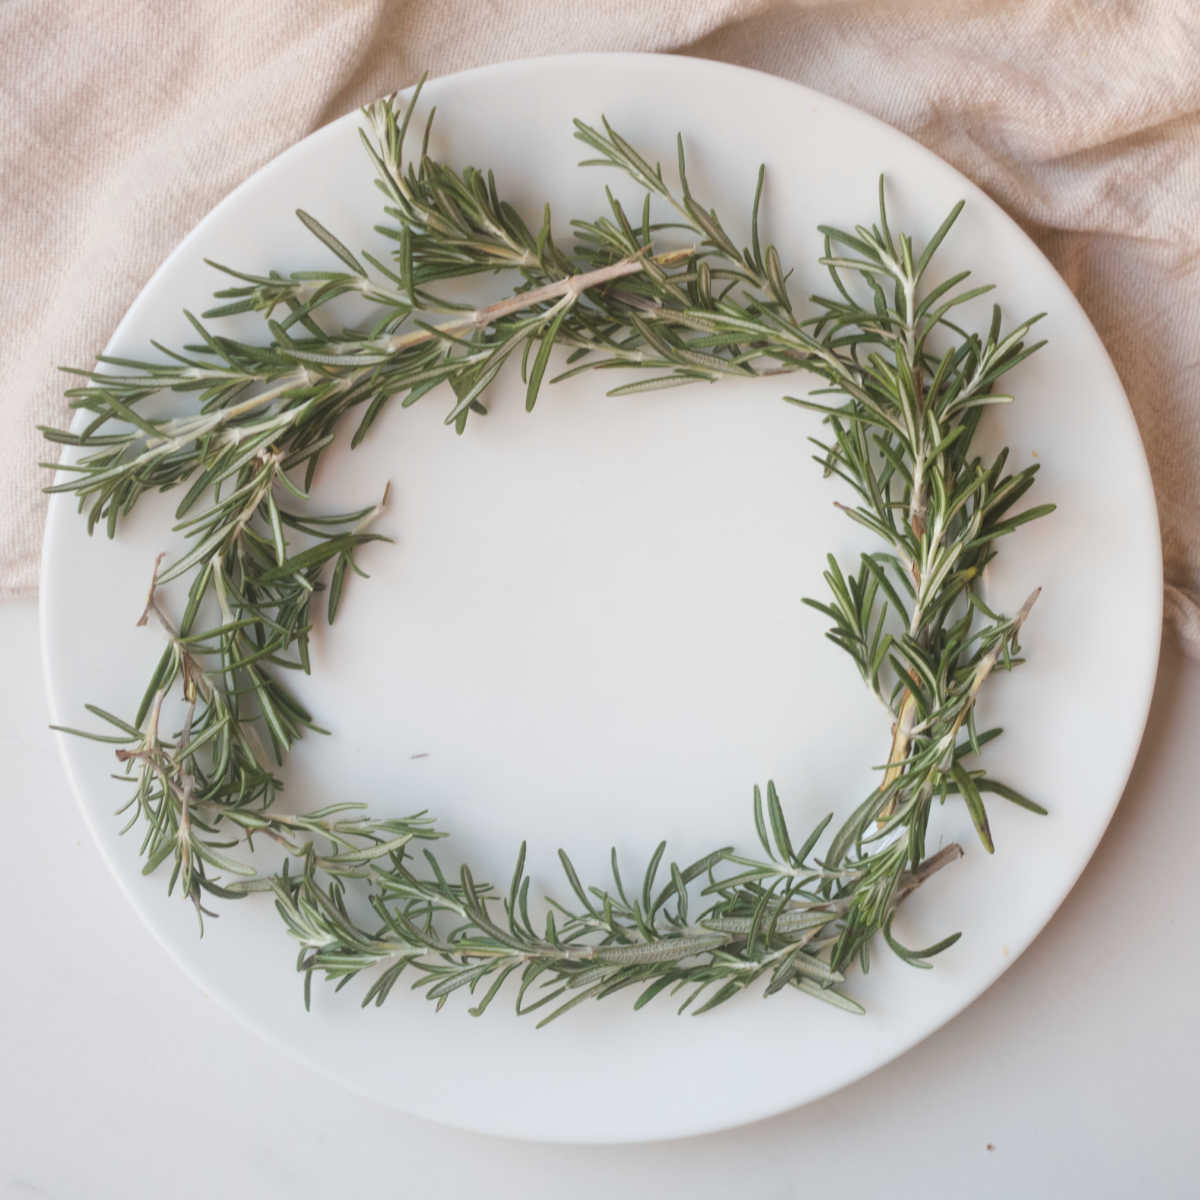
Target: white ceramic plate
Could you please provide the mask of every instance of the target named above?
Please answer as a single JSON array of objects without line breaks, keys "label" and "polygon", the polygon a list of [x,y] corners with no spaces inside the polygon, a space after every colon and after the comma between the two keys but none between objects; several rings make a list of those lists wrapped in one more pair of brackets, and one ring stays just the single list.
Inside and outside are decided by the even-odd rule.
[{"label": "white ceramic plate", "polygon": [[[1036,584],[1045,590],[1023,637],[1030,665],[988,685],[985,716],[1008,730],[986,756],[995,773],[1048,805],[1047,819],[992,803],[996,856],[982,854],[959,805],[935,812],[930,847],[958,838],[969,854],[904,906],[897,932],[912,945],[961,929],[964,938],[926,973],[879,953],[870,976],[850,983],[869,1015],[855,1018],[803,997],[747,995],[704,1018],[678,1018],[666,1002],[633,1015],[622,998],[587,1007],[540,1033],[499,1003],[480,1021],[401,991],[379,1012],[319,985],[306,1016],[290,944],[265,897],[240,903],[198,939],[191,908],[165,896],[165,878],[142,879],[134,839],[119,839],[109,751],[75,739],[61,743],[68,771],[102,851],[148,925],[193,979],[266,1037],[358,1091],[435,1120],[498,1134],[552,1140],[623,1141],[697,1134],[772,1114],[837,1089],[894,1058],[967,1006],[1029,945],[1073,885],[1106,826],[1134,761],[1155,673],[1160,617],[1160,551],[1150,481],[1132,415],[1103,347],[1062,280],[1019,229],[975,187],[914,142],[844,105],[775,78],[700,60],[621,55],[555,58],[492,66],[430,84],[426,100],[439,106],[435,155],[495,167],[502,192],[533,214],[548,196],[558,215],[600,213],[606,173],[577,169],[570,118],[607,116],[641,147],[671,162],[675,130],[687,133],[696,188],[738,229],[760,160],[770,172],[764,219],[803,295],[822,286],[816,224],[872,220],[878,171],[888,176],[893,225],[925,238],[959,197],[969,203],[940,260],[944,272],[971,266],[1015,318],[1044,309],[1050,346],[1008,378],[1019,402],[989,417],[985,440],[1044,464],[1034,501],[1056,500],[1059,512],[1007,539],[986,585],[992,601],[1012,611]],[[706,386],[611,400],[587,377],[547,392],[530,418],[511,375],[492,390],[491,413],[460,440],[442,426],[443,398],[389,413],[362,448],[330,465],[320,483],[325,504],[368,504],[391,479],[395,497],[385,528],[398,539],[363,556],[374,578],[352,584],[338,629],[317,634],[313,676],[299,689],[336,735],[304,743],[286,775],[295,804],[359,797],[397,815],[428,806],[455,835],[452,853],[503,879],[524,837],[539,881],[556,886],[554,849],[566,845],[585,874],[599,880],[613,839],[632,864],[665,835],[679,860],[731,840],[751,844],[751,784],[774,777],[797,829],[858,802],[888,742],[884,717],[801,596],[823,594],[823,556],[863,545],[808,455],[815,418],[779,401],[780,381]],[[158,271],[114,335],[110,353],[144,356],[150,339],[187,341],[182,307],[202,308],[217,281],[205,255],[254,270],[308,267],[324,256],[291,215],[303,206],[353,246],[376,245],[377,203],[352,114],[319,131],[263,169],[211,213]],[[135,628],[156,552],[171,548],[168,505],[145,502],[114,544],[88,539],[69,499],[55,500],[47,528],[42,598],[47,678],[55,721],[79,725],[86,700],[129,714],[160,648],[154,632]]]}]

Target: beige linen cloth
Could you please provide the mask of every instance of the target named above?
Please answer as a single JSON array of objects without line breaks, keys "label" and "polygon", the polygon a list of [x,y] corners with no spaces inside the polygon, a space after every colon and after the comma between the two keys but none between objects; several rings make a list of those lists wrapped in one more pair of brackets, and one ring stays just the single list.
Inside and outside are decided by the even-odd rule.
[{"label": "beige linen cloth", "polygon": [[1200,0],[976,0],[771,3],[767,0],[397,0],[201,0],[188,4],[126,0],[0,0],[0,384],[0,590],[11,595],[35,590],[44,503],[35,423],[66,419],[56,364],[85,364],[96,354],[151,273],[184,234],[234,186],[293,142],[356,105],[415,80],[496,60],[581,50],[676,51],[760,68],[844,99],[916,137],[981,185],[1037,239],[1077,294],[1111,353],[1131,399],[1151,463],[1163,530],[1168,611],[1190,650],[1200,649]]}]

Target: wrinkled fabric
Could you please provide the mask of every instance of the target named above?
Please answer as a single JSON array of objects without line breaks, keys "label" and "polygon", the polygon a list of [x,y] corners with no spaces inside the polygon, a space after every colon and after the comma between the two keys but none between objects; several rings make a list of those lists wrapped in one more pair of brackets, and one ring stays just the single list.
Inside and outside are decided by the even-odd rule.
[{"label": "wrinkled fabric", "polygon": [[1151,465],[1163,534],[1168,616],[1190,651],[1200,656],[1200,380],[1200,4],[1189,0],[916,0],[907,3],[739,0],[598,0],[585,6],[554,0],[343,0],[314,6],[294,0],[221,0],[183,7],[117,0],[7,0],[0,8],[0,190],[4,227],[0,300],[0,592],[19,595],[36,589],[46,477],[35,465],[44,452],[34,425],[67,420],[56,364],[90,362],[157,265],[197,221],[233,187],[296,140],[353,107],[415,80],[499,60],[570,51],[636,50],[686,53],[759,68],[844,99],[917,138],[986,189],[1038,242],[1074,290],[1109,349],[1132,403]]}]

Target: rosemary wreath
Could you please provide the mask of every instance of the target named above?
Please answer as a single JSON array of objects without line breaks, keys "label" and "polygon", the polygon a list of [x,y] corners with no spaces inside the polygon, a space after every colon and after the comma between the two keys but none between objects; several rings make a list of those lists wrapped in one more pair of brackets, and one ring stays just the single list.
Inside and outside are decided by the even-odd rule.
[{"label": "rosemary wreath", "polygon": [[[50,491],[73,492],[89,525],[112,535],[146,492],[177,491],[177,525],[189,548],[156,572],[141,622],[160,626],[166,647],[130,720],[88,704],[105,732],[69,731],[111,743],[134,788],[125,806],[148,874],[162,868],[203,919],[211,902],[267,891],[298,948],[307,1004],[317,973],[341,985],[370,971],[363,1003],[382,1004],[403,975],[437,1005],[464,988],[481,1014],[514,976],[517,1013],[540,1011],[543,1024],[585,1000],[635,988],[637,1009],[665,990],[702,1013],[761,980],[768,995],[788,988],[861,1012],[838,987],[855,961],[865,969],[877,933],[904,960],[921,967],[959,936],[914,951],[890,932],[897,905],[962,850],[954,844],[927,858],[926,832],[935,801],[965,803],[986,851],[993,850],[983,798],[988,792],[1040,813],[1045,811],[971,762],[998,730],[976,729],[975,700],[990,674],[1019,662],[1018,634],[1037,592],[1011,617],[992,612],[979,595],[980,575],[1000,538],[1053,506],[1013,510],[1034,482],[1036,464],[1010,472],[1004,450],[988,463],[972,452],[972,438],[1002,376],[1041,345],[1027,342],[1035,317],[1006,330],[998,307],[984,333],[959,328],[953,310],[989,289],[966,285],[967,271],[926,287],[929,264],[962,207],[956,206],[922,250],[889,227],[881,179],[878,224],[848,231],[822,226],[831,294],[798,315],[778,253],[758,227],[765,171],[759,170],[745,249],[691,192],[680,138],[676,186],[609,125],[574,124],[594,163],[626,173],[646,194],[641,213],[631,213],[608,191],[605,215],[576,222],[570,251],[555,242],[548,207],[535,230],[499,195],[492,173],[454,168],[428,155],[429,123],[415,157],[404,154],[420,88],[403,107],[390,98],[367,107],[361,135],[383,197],[391,256],[356,254],[306,212],[297,216],[338,263],[337,268],[259,275],[212,263],[232,280],[195,326],[197,342],[144,362],[103,356],[65,395],[85,419],[45,437],[71,448]],[[754,792],[755,853],[721,847],[686,865],[669,861],[660,843],[638,881],[627,881],[613,852],[609,883],[588,885],[559,851],[569,897],[532,902],[523,845],[506,888],[480,883],[466,864],[450,872],[432,848],[443,835],[425,813],[386,821],[346,802],[299,815],[280,805],[280,769],[293,742],[318,725],[283,682],[289,670],[309,671],[308,635],[323,606],[330,622],[382,506],[324,514],[311,497],[315,468],[345,420],[357,419],[356,446],[392,397],[406,407],[445,383],[455,398],[446,420],[461,434],[506,362],[519,355],[528,409],[535,407],[555,346],[568,352],[562,378],[584,371],[635,368],[642,374],[609,393],[807,371],[826,385],[790,402],[821,414],[816,460],[855,494],[844,510],[882,543],[851,567],[828,558],[828,599],[809,601],[893,719],[893,738],[878,784],[817,852],[833,814],[797,841],[773,784]],[[514,280],[508,299],[476,310],[438,295],[443,282],[503,271]],[[205,322],[247,312],[262,318],[263,342],[236,341]],[[192,416],[147,417],[140,403],[164,390],[193,396]],[[259,838],[283,847],[283,867],[264,876],[246,858]],[[351,295],[373,315],[348,324],[334,302]],[[186,603],[172,617],[163,586],[187,579]]]}]

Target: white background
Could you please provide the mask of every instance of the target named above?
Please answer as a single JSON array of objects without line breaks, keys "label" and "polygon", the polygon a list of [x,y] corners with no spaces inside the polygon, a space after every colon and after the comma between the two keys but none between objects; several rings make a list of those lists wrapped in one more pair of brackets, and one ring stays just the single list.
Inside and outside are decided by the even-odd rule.
[{"label": "white background", "polygon": [[0,718],[5,822],[0,851],[0,905],[5,927],[0,1014],[0,1196],[138,1200],[198,1197],[521,1196],[742,1195],[764,1200],[837,1190],[844,1196],[951,1197],[1197,1195],[1195,1093],[1200,1076],[1200,946],[1193,921],[1200,908],[1200,875],[1192,855],[1200,840],[1200,665],[1186,661],[1168,638],[1146,738],[1127,794],[1093,862],[1048,929],[984,997],[927,1042],[876,1074],[820,1102],[756,1125],[705,1138],[632,1147],[580,1148],[507,1142],[443,1129],[361,1099],[292,1063],[245,1030],[185,978],[147,933],[100,861],[67,787],[46,722],[33,603],[0,605]]}]

